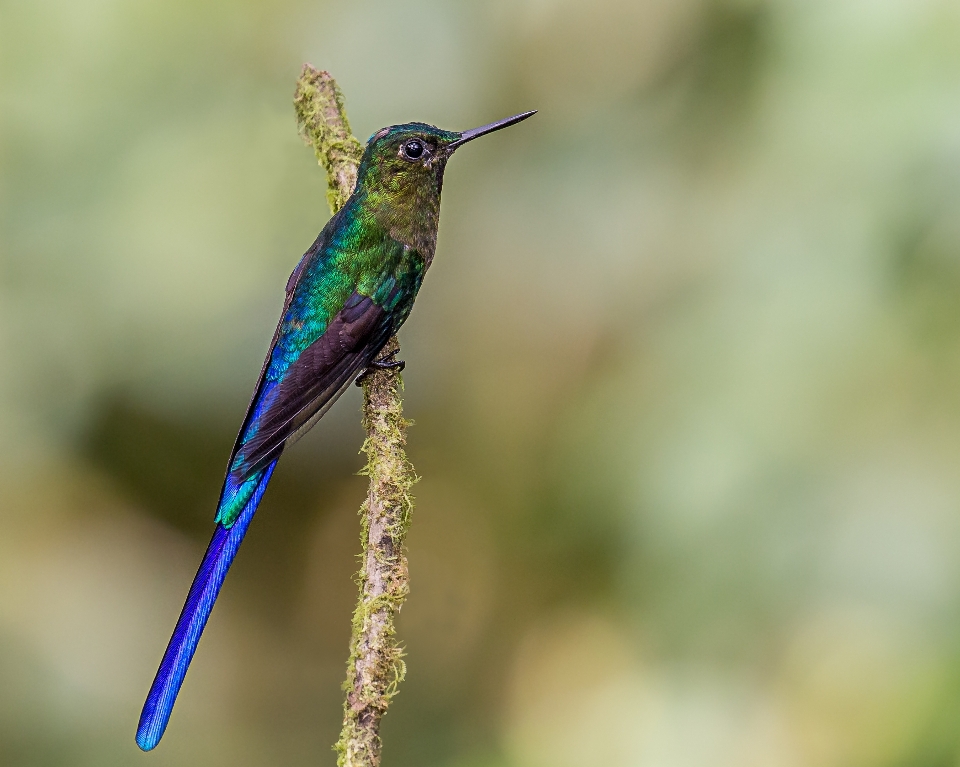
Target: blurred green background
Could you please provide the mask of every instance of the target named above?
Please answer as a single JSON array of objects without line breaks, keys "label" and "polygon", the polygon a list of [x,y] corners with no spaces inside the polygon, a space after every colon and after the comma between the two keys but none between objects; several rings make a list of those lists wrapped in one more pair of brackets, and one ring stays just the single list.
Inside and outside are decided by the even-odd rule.
[{"label": "blurred green background", "polygon": [[466,148],[448,166],[438,256],[402,338],[418,505],[410,538],[411,596],[399,620],[409,674],[384,724],[385,764],[414,767],[807,767],[947,767],[960,761],[960,5],[945,0],[526,0],[511,2],[235,0],[0,0],[0,762],[4,765],[333,765],[358,548],[357,510],[364,492],[356,389],[284,458],[214,614],[162,745],[144,757],[132,740],[140,708],[209,534],[224,466],[277,318],[287,276],[326,219],[323,174],[297,135],[291,100],[300,65],[308,60],[339,78],[357,135],[413,119],[461,130],[534,107],[537,118]]}]

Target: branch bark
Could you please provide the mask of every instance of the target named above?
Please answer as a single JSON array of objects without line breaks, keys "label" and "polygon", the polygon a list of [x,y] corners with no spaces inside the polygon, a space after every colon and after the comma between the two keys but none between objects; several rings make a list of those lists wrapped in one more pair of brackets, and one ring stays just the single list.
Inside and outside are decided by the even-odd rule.
[{"label": "branch bark", "polygon": [[[358,576],[360,594],[353,618],[345,691],[344,718],[340,739],[336,745],[339,767],[377,767],[381,756],[380,722],[405,673],[402,648],[395,639],[394,617],[409,592],[408,573],[404,544],[413,506],[410,491],[417,477],[405,454],[407,422],[402,413],[402,379],[395,369],[375,370],[363,379],[363,424],[367,434],[363,447],[368,463],[362,473],[370,477],[368,495],[361,509],[362,566]],[[345,111],[343,94],[330,74],[305,65],[297,84],[294,101],[301,133],[312,146],[328,177],[328,201],[334,214],[347,200],[355,185],[362,146],[351,132]],[[378,358],[399,352],[399,343],[394,335]]]}]

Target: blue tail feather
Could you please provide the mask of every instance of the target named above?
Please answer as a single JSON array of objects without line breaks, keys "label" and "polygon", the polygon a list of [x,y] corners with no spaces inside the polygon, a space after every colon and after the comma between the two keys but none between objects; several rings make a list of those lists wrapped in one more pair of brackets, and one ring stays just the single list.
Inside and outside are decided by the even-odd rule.
[{"label": "blue tail feather", "polygon": [[267,466],[254,492],[233,524],[228,528],[218,524],[196,576],[142,711],[136,738],[137,743],[142,750],[149,751],[158,744],[165,730],[182,683],[227,572],[234,558],[263,495],[275,467],[276,460]]}]

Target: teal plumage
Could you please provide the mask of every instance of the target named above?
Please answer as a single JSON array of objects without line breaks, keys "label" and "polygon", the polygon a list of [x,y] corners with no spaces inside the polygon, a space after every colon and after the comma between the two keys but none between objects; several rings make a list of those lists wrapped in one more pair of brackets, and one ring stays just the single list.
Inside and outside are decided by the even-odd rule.
[{"label": "teal plumage", "polygon": [[141,714],[136,743],[145,751],[154,748],[162,737],[181,685],[223,581],[283,450],[318,420],[354,379],[371,365],[385,344],[407,319],[435,253],[442,184],[446,161],[457,147],[468,141],[531,116],[531,112],[463,133],[446,131],[418,122],[384,128],[370,138],[360,164],[356,187],[344,207],[330,219],[289,277],[282,313],[250,404],[233,449],[217,509],[215,531],[180,616]]}]

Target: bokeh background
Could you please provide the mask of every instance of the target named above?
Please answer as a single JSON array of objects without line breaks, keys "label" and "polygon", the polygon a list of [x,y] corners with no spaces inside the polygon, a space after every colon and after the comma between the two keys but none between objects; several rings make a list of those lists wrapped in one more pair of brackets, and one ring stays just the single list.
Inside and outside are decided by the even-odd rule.
[{"label": "bokeh background", "polygon": [[414,119],[461,130],[534,107],[538,117],[459,152],[447,171],[438,257],[402,336],[411,457],[422,477],[409,547],[413,592],[399,619],[409,674],[384,724],[385,764],[412,767],[869,767],[946,767],[960,760],[960,5],[946,0],[524,0],[510,2],[237,0],[1,0],[0,5],[0,763],[13,766],[333,765],[359,544],[356,512],[364,494],[356,390],[284,459],[226,585],[161,747],[145,757],[132,740],[141,705],[209,534],[226,459],[274,327],[287,276],[326,219],[323,174],[297,135],[291,98],[302,61],[331,70],[342,85],[356,134]]}]

